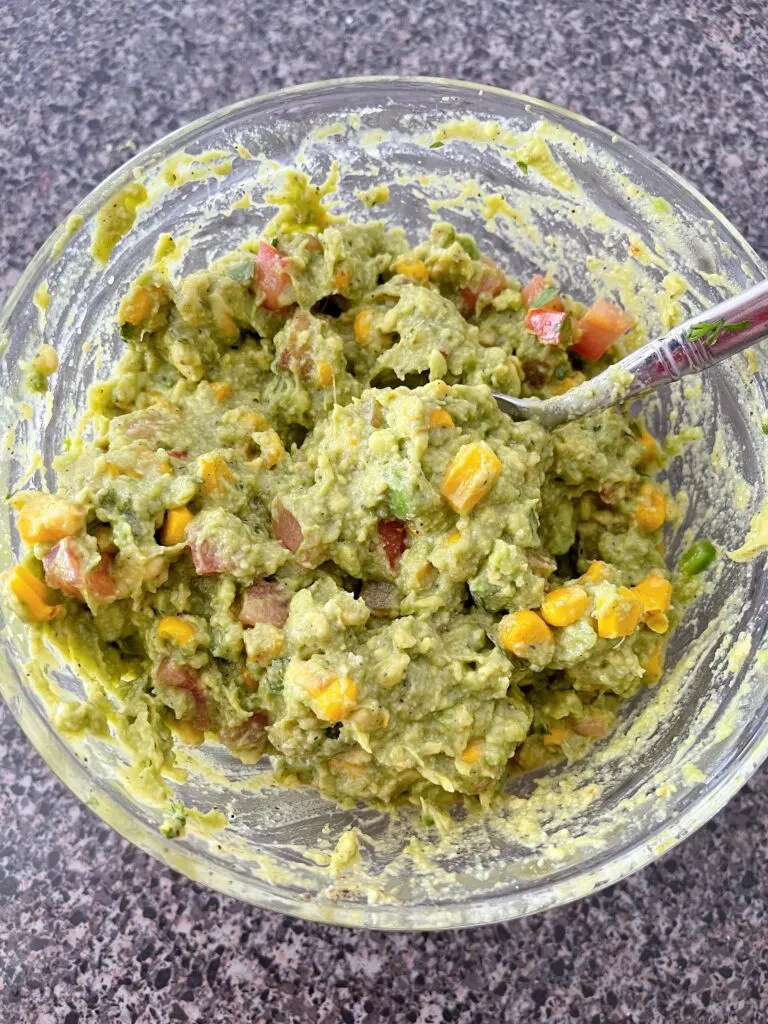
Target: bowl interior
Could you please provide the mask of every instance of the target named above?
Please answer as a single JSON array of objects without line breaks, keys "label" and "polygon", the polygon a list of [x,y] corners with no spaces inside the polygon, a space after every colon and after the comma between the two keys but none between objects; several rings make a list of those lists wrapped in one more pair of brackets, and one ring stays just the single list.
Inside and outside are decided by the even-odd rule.
[{"label": "bowl interior", "polygon": [[[440,219],[474,235],[482,249],[520,278],[545,269],[579,299],[613,293],[657,334],[672,315],[683,316],[765,276],[759,260],[722,217],[675,175],[618,138],[564,111],[501,91],[448,82],[398,79],[325,83],[247,101],[184,129],[134,159],[85,200],[72,219],[44,246],[18,284],[0,324],[6,342],[0,369],[7,453],[1,464],[7,491],[55,482],[50,463],[79,418],[90,382],[106,375],[122,349],[113,320],[124,287],[146,264],[162,231],[189,242],[175,269],[185,274],[258,234],[274,212],[266,199],[284,167],[299,166],[318,184],[338,165],[340,176],[331,209],[359,220],[383,217],[417,237]],[[278,790],[263,781],[267,765],[244,766],[212,743],[182,759],[189,775],[176,788],[188,805],[225,809],[230,824],[215,835],[201,829],[171,843],[156,831],[163,811],[136,798],[121,779],[122,751],[111,743],[66,738],[51,726],[44,673],[65,690],[82,694],[82,681],[30,644],[18,620],[3,613],[1,689],[33,742],[74,791],[123,834],[194,878],[268,908],[337,923],[393,928],[451,927],[508,918],[561,903],[616,879],[643,864],[707,819],[748,776],[765,753],[766,710],[758,699],[766,600],[762,561],[736,565],[725,554],[672,640],[667,681],[628,706],[614,737],[595,747],[585,761],[518,784],[505,812],[472,821],[443,838],[408,815],[389,817],[367,807],[343,811],[309,792]],[[689,385],[675,385],[646,403],[651,432],[681,437],[681,454],[668,467],[671,488],[687,495],[687,505],[666,539],[670,565],[695,535],[708,535],[723,553],[739,546],[764,497],[765,381],[739,357]],[[101,267],[89,255],[94,217],[112,195],[137,176],[146,183],[153,201]],[[62,363],[50,394],[33,402],[23,390],[24,366],[42,339],[56,346]],[[332,877],[319,861],[350,824],[364,834],[361,864],[347,876]],[[7,510],[0,519],[1,569],[18,554],[18,538]],[[391,192],[387,205],[368,210],[357,193],[386,181]],[[45,281],[52,297],[44,317],[33,298]]]}]

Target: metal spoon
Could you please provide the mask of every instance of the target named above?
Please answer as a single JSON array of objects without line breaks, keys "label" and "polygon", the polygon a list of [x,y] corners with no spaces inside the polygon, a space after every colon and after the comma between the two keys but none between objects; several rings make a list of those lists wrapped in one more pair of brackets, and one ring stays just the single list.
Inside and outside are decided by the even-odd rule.
[{"label": "metal spoon", "polygon": [[699,373],[725,358],[754,345],[768,338],[768,281],[763,281],[679,325],[662,337],[648,343],[591,380],[584,382],[561,395],[545,399],[519,398],[493,393],[501,410],[516,420],[535,419],[550,429],[567,422],[635,398],[690,374]]}]

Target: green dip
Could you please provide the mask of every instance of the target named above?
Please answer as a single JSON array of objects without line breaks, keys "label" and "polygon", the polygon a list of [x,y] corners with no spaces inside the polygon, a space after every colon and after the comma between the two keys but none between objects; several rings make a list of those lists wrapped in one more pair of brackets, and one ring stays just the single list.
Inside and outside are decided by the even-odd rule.
[{"label": "green dip", "polygon": [[[642,425],[613,410],[548,432],[535,422],[514,423],[499,412],[490,391],[548,397],[607,367],[611,354],[589,363],[571,348],[590,319],[584,308],[547,281],[526,289],[481,255],[473,240],[440,223],[413,249],[401,229],[334,219],[315,224],[310,211],[282,220],[284,231],[240,249],[180,281],[158,263],[131,285],[117,317],[127,352],[112,379],[91,388],[90,435],[58,460],[59,495],[18,494],[19,528],[30,554],[8,579],[9,600],[106,695],[60,716],[61,727],[104,733],[105,723],[123,740],[148,791],[172,767],[176,743],[221,743],[249,764],[268,754],[280,782],[312,786],[338,801],[451,803],[458,794],[485,802],[515,773],[561,759],[575,760],[609,732],[620,704],[660,678],[667,630],[677,613],[659,550],[667,498],[650,480],[662,457]],[[129,225],[137,197],[132,197],[108,243]],[[559,315],[531,329],[530,310]],[[184,826],[177,814],[165,827],[175,835]]]}]

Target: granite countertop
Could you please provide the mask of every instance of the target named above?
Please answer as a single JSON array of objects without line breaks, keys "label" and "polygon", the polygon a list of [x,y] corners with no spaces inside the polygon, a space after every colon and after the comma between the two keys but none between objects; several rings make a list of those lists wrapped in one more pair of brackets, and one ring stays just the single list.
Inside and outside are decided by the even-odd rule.
[{"label": "granite countertop", "polygon": [[[265,913],[203,889],[148,858],[109,830],[53,777],[4,708],[0,709],[0,778],[4,792],[0,849],[0,1020],[9,1024],[117,1024],[184,1021],[349,1024],[384,1021],[473,1024],[502,1022],[764,1021],[768,1012],[768,890],[764,855],[768,844],[768,774],[762,770],[718,816],[688,841],[636,876],[568,907],[515,923],[457,933],[402,935],[351,933]],[[768,184],[768,27],[763,0],[642,0],[626,7],[611,0],[553,0],[532,8],[515,0],[476,0],[470,5],[438,0],[289,5],[195,0],[173,5],[156,0],[7,0],[0,8],[0,196],[0,295],[7,293],[30,256],[73,205],[135,150],[189,120],[229,102],[279,86],[348,74],[420,73],[480,80],[540,96],[579,111],[644,145],[702,189],[768,258],[768,219],[763,205]]]}]

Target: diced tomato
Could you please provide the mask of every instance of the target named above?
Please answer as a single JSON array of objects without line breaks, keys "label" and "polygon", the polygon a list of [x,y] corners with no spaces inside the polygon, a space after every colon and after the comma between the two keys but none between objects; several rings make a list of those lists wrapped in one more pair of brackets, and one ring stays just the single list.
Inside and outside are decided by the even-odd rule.
[{"label": "diced tomato", "polygon": [[77,545],[72,537],[67,537],[54,545],[45,555],[43,561],[46,583],[53,588],[58,590],[67,595],[82,599],[82,589],[84,582],[80,555]]},{"label": "diced tomato", "polygon": [[259,581],[246,589],[244,593],[239,618],[241,624],[252,627],[260,623],[270,624],[279,628],[283,627],[288,617],[289,609],[289,601],[275,584],[264,581]]},{"label": "diced tomato", "polygon": [[74,538],[68,536],[56,544],[50,549],[43,559],[46,581],[48,585],[67,595],[83,600],[85,594],[105,601],[115,596],[115,586],[112,574],[112,557],[108,554],[102,554],[99,564],[84,576],[80,551]]},{"label": "diced tomato", "polygon": [[463,315],[470,315],[474,313],[481,297],[487,300],[491,300],[501,293],[507,286],[506,274],[492,261],[485,257],[481,259],[484,265],[478,275],[464,288],[459,291]]},{"label": "diced tomato", "polygon": [[530,306],[532,302],[540,292],[552,285],[551,279],[546,278],[539,274],[535,274],[523,288],[521,292],[521,296],[523,301],[526,306]]},{"label": "diced tomato", "polygon": [[116,592],[114,579],[112,573],[112,559],[109,554],[104,553],[98,566],[86,575],[85,588],[87,593],[102,600],[107,600],[114,597]]},{"label": "diced tomato", "polygon": [[234,751],[257,748],[264,739],[265,730],[269,720],[266,713],[260,711],[252,714],[249,719],[237,726],[220,729],[219,736],[221,742]]},{"label": "diced tomato", "polygon": [[278,503],[273,512],[272,521],[274,537],[288,550],[293,554],[297,552],[304,540],[302,528],[297,518],[282,505]]},{"label": "diced tomato", "polygon": [[538,274],[533,276],[521,291],[522,300],[527,307],[531,308],[564,311],[564,304],[562,298],[556,295],[546,301],[540,301],[539,297],[544,292],[550,292],[553,288],[553,280]]},{"label": "diced tomato", "polygon": [[569,317],[569,313],[537,308],[528,310],[524,323],[525,328],[534,334],[543,344],[552,345],[559,345]]},{"label": "diced tomato", "polygon": [[[302,314],[294,317],[290,323],[288,339],[280,350],[277,359],[277,367],[289,370],[299,377],[304,378],[309,377],[314,368],[314,362],[306,333],[313,327],[309,317]],[[304,338],[300,340],[301,334],[305,334]]]},{"label": "diced tomato", "polygon": [[584,737],[595,738],[603,738],[607,735],[608,729],[605,721],[599,717],[596,716],[591,718],[585,718],[575,722],[572,725],[573,731]]},{"label": "diced tomato", "polygon": [[396,519],[379,520],[377,526],[378,535],[388,564],[393,574],[398,571],[400,560],[407,545],[408,532],[406,522]]},{"label": "diced tomato", "polygon": [[192,696],[195,706],[195,711],[191,721],[196,728],[203,730],[210,728],[211,718],[205,695],[205,691],[198,673],[188,666],[177,663],[166,657],[158,666],[155,672],[155,680],[157,684],[171,688],[184,690]]},{"label": "diced tomato", "polygon": [[169,450],[168,454],[173,457],[181,459],[187,457],[188,451],[187,449],[174,448],[174,449]]},{"label": "diced tomato", "polygon": [[251,291],[262,296],[261,304],[265,309],[275,312],[285,309],[295,303],[295,295],[291,279],[287,271],[289,259],[272,246],[262,241],[257,252]]},{"label": "diced tomato", "polygon": [[213,575],[223,571],[227,568],[222,559],[218,547],[214,541],[206,537],[189,536],[188,530],[189,547],[196,573],[199,576]]},{"label": "diced tomato", "polygon": [[584,315],[579,324],[579,340],[571,346],[571,351],[589,361],[594,361],[602,357],[615,341],[623,335],[633,324],[633,318],[619,307],[603,299],[597,299]]}]

